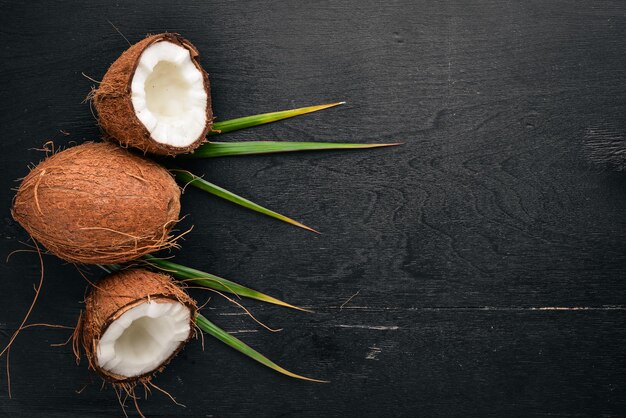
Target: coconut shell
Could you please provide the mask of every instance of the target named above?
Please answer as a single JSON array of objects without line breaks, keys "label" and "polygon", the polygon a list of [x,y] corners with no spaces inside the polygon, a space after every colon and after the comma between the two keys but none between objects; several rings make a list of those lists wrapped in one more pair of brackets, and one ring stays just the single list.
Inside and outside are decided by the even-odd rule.
[{"label": "coconut shell", "polygon": [[[163,155],[174,155],[191,152],[206,140],[206,136],[212,126],[213,117],[211,105],[210,86],[207,74],[198,62],[199,53],[191,43],[176,33],[163,33],[150,36],[135,44],[125,51],[109,68],[102,81],[93,95],[93,103],[97,111],[99,123],[109,139],[115,140],[125,147],[133,147],[148,153]],[[141,55],[146,48],[159,41],[167,41],[182,46],[190,52],[192,62],[203,76],[204,84],[207,94],[207,107],[206,111],[207,121],[204,131],[193,143],[185,147],[175,147],[155,141],[143,124],[136,116],[135,111],[131,98],[131,83]]]},{"label": "coconut shell", "polygon": [[[169,362],[184,346],[194,333],[195,319],[197,308],[195,301],[188,296],[183,289],[176,285],[170,276],[141,269],[129,269],[112,274],[99,281],[91,290],[85,300],[85,309],[81,317],[79,325],[79,337],[91,368],[108,381],[117,383],[134,382],[144,382],[148,380],[157,372],[162,370]],[[96,354],[99,341],[109,325],[130,309],[147,301],[162,303],[180,302],[190,309],[190,333],[188,337],[169,358],[156,369],[139,376],[129,378],[111,373],[98,365]]]},{"label": "coconut shell", "polygon": [[35,167],[23,180],[14,199],[12,210],[13,218],[22,225],[29,234],[55,255],[70,262],[97,264],[111,264],[129,261],[154,251],[175,246],[174,240],[169,233],[178,220],[180,209],[180,189],[169,172],[156,163],[132,153],[113,144],[106,143],[87,143],[67,149],[48,158]]}]

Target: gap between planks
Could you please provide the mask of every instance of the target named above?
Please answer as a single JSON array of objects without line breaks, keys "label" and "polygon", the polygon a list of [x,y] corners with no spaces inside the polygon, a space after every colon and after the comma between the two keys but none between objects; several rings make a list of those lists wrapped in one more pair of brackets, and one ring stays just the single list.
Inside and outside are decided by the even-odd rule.
[{"label": "gap between planks", "polygon": [[626,311],[626,306],[622,305],[609,305],[605,306],[532,306],[528,307],[522,306],[512,306],[508,307],[496,306],[470,306],[448,307],[412,307],[406,308],[386,307],[364,306],[355,306],[333,307],[331,309],[360,310],[371,310],[394,311]]},{"label": "gap between planks", "polygon": [[[626,305],[590,306],[529,306],[531,307],[519,306],[504,307],[500,306],[466,306],[444,307],[410,307],[406,308],[400,307],[359,306],[345,306],[345,302],[342,306],[332,306],[327,308],[323,308],[312,306],[303,306],[303,308],[312,310],[318,313],[322,313],[326,310],[351,310],[390,311],[451,311],[501,311],[506,312],[529,311],[626,311]],[[224,316],[243,316],[248,314],[244,312],[222,312],[217,315]]]}]

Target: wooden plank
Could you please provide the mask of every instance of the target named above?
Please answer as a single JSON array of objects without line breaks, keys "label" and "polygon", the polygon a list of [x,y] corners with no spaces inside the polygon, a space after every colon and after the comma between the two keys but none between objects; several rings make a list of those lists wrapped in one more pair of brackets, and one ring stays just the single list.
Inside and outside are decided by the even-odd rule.
[{"label": "wooden plank", "polygon": [[[100,136],[88,105],[81,103],[94,83],[80,73],[98,80],[127,45],[108,20],[133,43],[149,32],[178,31],[197,45],[211,80],[215,114],[219,119],[339,100],[349,102],[340,108],[224,136],[220,140],[282,140],[356,142],[407,142],[401,147],[363,152],[339,152],[187,161],[184,166],[235,192],[322,231],[320,237],[256,215],[191,189],[184,194],[182,229],[195,225],[175,260],[243,283],[318,313],[311,315],[248,303],[258,317],[285,331],[270,335],[214,296],[206,312],[214,321],[293,371],[333,381],[328,386],[297,382],[280,377],[210,340],[202,354],[198,341],[187,348],[155,382],[189,407],[181,409],[157,393],[140,403],[148,416],[433,416],[622,415],[625,408],[626,280],[626,197],[623,174],[608,172],[590,163],[584,142],[599,135],[626,136],[626,4],[619,1],[572,2],[422,1],[316,3],[197,1],[112,3],[98,0],[87,3],[0,2],[0,99],[1,153],[2,255],[21,248],[27,236],[9,216],[14,180],[27,174],[27,164],[43,158],[37,149],[49,138],[62,147]],[[88,372],[84,361],[76,367],[69,348],[51,348],[47,344],[65,340],[67,331],[25,330],[11,353],[14,399],[0,398],[0,416],[101,417],[121,414],[112,390],[99,391],[99,379]],[[74,325],[86,284],[73,267],[46,256],[46,283],[32,321]],[[0,342],[7,341],[29,304],[39,275],[36,255],[25,253],[0,266]],[[202,303],[210,294],[193,292]]]}]

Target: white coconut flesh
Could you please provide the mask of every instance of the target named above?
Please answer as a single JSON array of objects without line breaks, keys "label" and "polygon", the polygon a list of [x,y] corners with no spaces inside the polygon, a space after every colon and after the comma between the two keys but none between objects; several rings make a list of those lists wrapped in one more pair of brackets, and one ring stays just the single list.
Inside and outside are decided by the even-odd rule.
[{"label": "white coconut flesh", "polygon": [[136,116],[150,134],[152,139],[159,143],[176,147],[186,147],[192,144],[203,134],[207,121],[207,96],[202,72],[193,64],[189,50],[179,45],[166,41],[161,41],[153,44],[146,48],[141,55],[131,83],[131,99]]},{"label": "white coconut flesh", "polygon": [[127,377],[139,376],[157,369],[165,362],[190,335],[190,311],[188,307],[178,301],[164,302],[149,301],[132,308],[127,311],[109,325],[99,341],[97,348],[97,364],[103,369],[115,374]]}]

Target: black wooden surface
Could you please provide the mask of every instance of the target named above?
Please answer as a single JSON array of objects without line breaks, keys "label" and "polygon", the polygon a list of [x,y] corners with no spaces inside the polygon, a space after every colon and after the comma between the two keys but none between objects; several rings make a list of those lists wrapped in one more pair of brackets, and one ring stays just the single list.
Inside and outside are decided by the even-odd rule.
[{"label": "black wooden surface", "polygon": [[[213,296],[205,315],[289,369],[332,381],[324,385],[291,380],[266,369],[208,337],[204,353],[198,340],[191,343],[155,381],[188,407],[182,409],[157,392],[139,404],[150,417],[301,416],[620,416],[626,409],[626,176],[600,170],[587,162],[583,141],[600,133],[621,137],[626,131],[626,4],[622,1],[462,1],[240,2],[218,1],[74,2],[0,2],[0,82],[2,259],[28,238],[8,214],[16,179],[26,174],[28,164],[42,158],[36,149],[50,138],[59,146],[99,137],[89,106],[81,103],[93,84],[80,73],[98,79],[128,44],[107,22],[111,20],[132,43],[148,33],[176,30],[194,42],[210,75],[215,115],[220,119],[338,100],[349,102],[341,108],[225,136],[223,140],[271,139],[370,142],[406,141],[403,147],[371,151],[299,154],[199,161],[187,165],[215,182],[323,231],[318,236],[252,213],[191,189],[184,195],[185,226],[196,225],[175,257],[179,261],[227,277],[315,310],[313,315],[247,302],[257,317],[284,331],[272,335],[232,306]],[[100,380],[74,361],[69,347],[49,347],[68,338],[67,330],[28,329],[21,334],[11,351],[12,399],[6,397],[6,382],[1,383],[0,412],[11,417],[101,417],[122,415],[112,389],[100,390]],[[44,287],[31,321],[74,325],[86,285],[73,267],[47,255]],[[4,345],[25,313],[40,273],[36,255],[20,252],[0,268],[0,323]],[[193,292],[202,303],[210,293]]]}]

